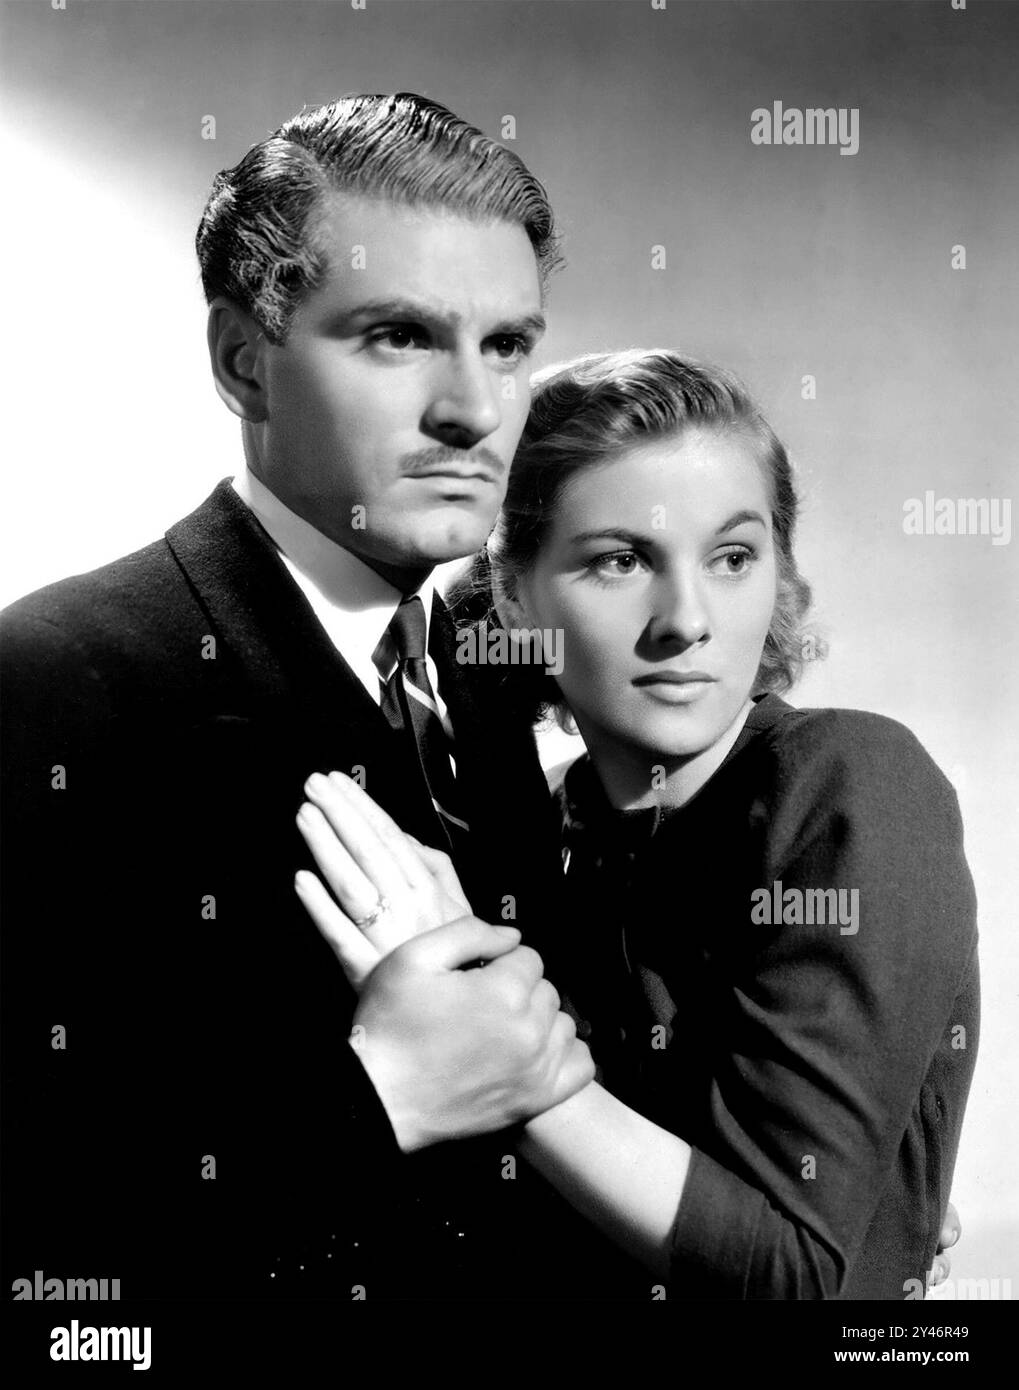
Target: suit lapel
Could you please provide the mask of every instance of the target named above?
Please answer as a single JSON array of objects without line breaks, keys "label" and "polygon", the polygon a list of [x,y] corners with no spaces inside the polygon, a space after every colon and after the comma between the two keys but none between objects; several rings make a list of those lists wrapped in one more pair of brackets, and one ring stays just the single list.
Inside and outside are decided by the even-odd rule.
[{"label": "suit lapel", "polygon": [[332,723],[341,717],[349,731],[372,740],[386,728],[376,705],[342,656],[338,653],[281,560],[276,547],[225,479],[202,505],[166,533],[167,543],[209,616],[214,631],[234,662],[240,666],[248,691],[272,699],[284,693],[300,703],[310,717]]},{"label": "suit lapel", "polygon": [[[418,769],[361,682],[337,652],[284,565],[273,543],[226,481],[196,511],[166,532],[168,545],[197,598],[217,640],[217,659],[201,677],[212,681],[204,728],[210,766],[216,757],[229,771],[223,815],[234,819],[239,796],[246,816],[278,847],[292,839],[292,852],[282,855],[288,875],[304,854],[291,821],[301,800],[303,780],[313,771],[365,769],[364,787],[407,831],[440,848],[445,840]],[[465,862],[456,864],[477,913],[488,920],[528,923],[530,940],[540,941],[542,922],[556,920],[560,878],[555,818],[530,729],[505,707],[497,670],[479,670],[456,661],[456,627],[438,596],[433,600],[430,648],[455,731],[458,781],[471,830]]]},{"label": "suit lapel", "polygon": [[238,714],[255,722],[304,779],[311,771],[339,769],[354,775],[363,768],[365,788],[408,830],[437,846],[445,842],[426,790],[400,736],[394,733],[365,687],[333,645],[262,527],[225,479],[197,510],[166,532],[167,543],[209,617],[211,629],[225,653],[222,698],[244,707],[217,711],[218,720]]}]

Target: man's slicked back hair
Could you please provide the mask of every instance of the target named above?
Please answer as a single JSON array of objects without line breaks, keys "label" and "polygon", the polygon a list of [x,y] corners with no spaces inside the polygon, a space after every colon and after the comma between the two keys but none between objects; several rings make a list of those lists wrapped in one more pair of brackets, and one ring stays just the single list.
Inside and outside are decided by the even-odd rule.
[{"label": "man's slicked back hair", "polygon": [[355,95],[302,112],[248,152],[236,166],[217,174],[195,238],[206,301],[223,294],[250,313],[273,344],[284,344],[297,306],[321,280],[329,265],[318,232],[326,195],[334,192],[385,199],[401,205],[439,208],[476,221],[501,220],[522,226],[534,249],[542,285],[561,262],[558,234],[545,190],[517,156],[436,102],[408,92],[391,95]]}]

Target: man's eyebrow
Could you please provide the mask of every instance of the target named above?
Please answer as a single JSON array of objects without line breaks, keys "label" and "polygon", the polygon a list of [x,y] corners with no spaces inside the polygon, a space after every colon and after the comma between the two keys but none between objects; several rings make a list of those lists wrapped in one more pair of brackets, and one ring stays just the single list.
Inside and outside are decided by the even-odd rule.
[{"label": "man's eyebrow", "polygon": [[[463,318],[458,312],[408,298],[371,299],[341,311],[330,317],[335,324],[340,325],[368,319],[438,323],[455,329],[462,325]],[[519,315],[507,314],[490,332],[495,333],[517,331],[539,335],[546,330],[546,319],[542,313],[535,311]]]}]

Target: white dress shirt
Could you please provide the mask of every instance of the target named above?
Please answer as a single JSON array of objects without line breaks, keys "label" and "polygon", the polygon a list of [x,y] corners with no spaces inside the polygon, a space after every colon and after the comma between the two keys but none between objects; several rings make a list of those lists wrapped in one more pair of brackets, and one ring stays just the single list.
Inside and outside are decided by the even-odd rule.
[{"label": "white dress shirt", "polygon": [[[352,552],[343,548],[286,506],[247,467],[233,479],[233,488],[277,546],[282,560],[332,642],[377,704],[381,704],[382,688],[397,667],[395,647],[385,645],[377,655],[376,651],[404,595]],[[426,667],[445,729],[452,738],[452,726],[439,689],[438,672],[430,655],[426,654]],[[435,582],[430,575],[417,591],[424,607],[427,640]]]}]

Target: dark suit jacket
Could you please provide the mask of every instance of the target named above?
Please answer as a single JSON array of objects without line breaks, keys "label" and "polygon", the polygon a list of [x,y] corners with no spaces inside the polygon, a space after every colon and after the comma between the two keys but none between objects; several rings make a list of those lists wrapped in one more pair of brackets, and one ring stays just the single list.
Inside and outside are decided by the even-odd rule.
[{"label": "dark suit jacket", "polygon": [[[6,1276],[118,1277],[127,1296],[302,1296],[364,1288],[367,1296],[489,1296],[532,1279],[539,1251],[516,1203],[526,1182],[507,1180],[508,1134],[401,1156],[378,1098],[346,1040],[355,1002],[336,962],[294,897],[293,872],[311,862],[293,822],[310,771],[364,768],[364,786],[403,826],[428,843],[440,844],[435,816],[400,741],[328,639],[258,524],[226,482],[160,541],[103,569],[47,587],[9,607],[2,619],[4,749]],[[557,829],[529,730],[501,717],[497,691],[479,691],[480,672],[456,665],[454,627],[440,604],[432,618],[442,690],[456,729],[460,791],[473,831],[471,860],[457,865],[479,915],[495,923],[512,918],[539,947],[559,910]]]}]

